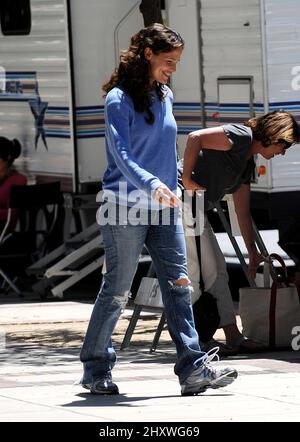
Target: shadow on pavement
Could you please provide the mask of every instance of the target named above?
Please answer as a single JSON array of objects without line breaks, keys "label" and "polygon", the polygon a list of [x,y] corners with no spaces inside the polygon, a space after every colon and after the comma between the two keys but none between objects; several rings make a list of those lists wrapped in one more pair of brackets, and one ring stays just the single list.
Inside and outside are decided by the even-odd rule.
[{"label": "shadow on pavement", "polygon": [[[78,360],[81,347],[85,333],[87,324],[83,323],[21,325],[15,330],[7,329],[5,337],[5,346],[0,352],[0,364],[9,363],[40,366],[45,364],[60,365]],[[150,348],[156,328],[152,321],[140,321],[139,328],[135,331],[133,339],[130,345],[127,349],[120,351],[120,347],[128,321],[124,321],[122,327],[115,332],[113,340],[117,353],[119,362],[139,364],[150,363],[159,363],[166,364],[175,363],[176,359],[175,347],[171,341],[167,332],[163,334],[156,351],[150,354]],[[247,362],[247,364],[253,365],[259,361],[265,360],[263,364],[267,366],[269,361],[280,361],[289,363],[291,371],[299,370],[300,356],[300,351],[284,350],[286,351],[272,351],[254,354],[242,354],[221,359],[222,363],[230,362],[239,364]]]},{"label": "shadow on pavement", "polygon": [[[111,396],[107,395],[94,395],[90,393],[80,393],[75,396],[85,399],[85,401],[81,400],[75,401],[61,405],[64,407],[101,407],[120,406],[133,407],[137,406],[139,407],[141,406],[140,402],[147,400],[167,399],[172,398],[181,398],[181,395],[179,391],[178,395],[172,395],[148,396],[133,396],[129,397],[124,394],[115,395]],[[233,396],[232,393],[220,393],[218,389],[218,393],[212,394],[211,392],[209,395],[210,397],[215,396],[220,397],[224,397]],[[208,394],[203,393],[197,396],[200,397],[204,397]],[[178,391],[181,389],[178,385]]]}]

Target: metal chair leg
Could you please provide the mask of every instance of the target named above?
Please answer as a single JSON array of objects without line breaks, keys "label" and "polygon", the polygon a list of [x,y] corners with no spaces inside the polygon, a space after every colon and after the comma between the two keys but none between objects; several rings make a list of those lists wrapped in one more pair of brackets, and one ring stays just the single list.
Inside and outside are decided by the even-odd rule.
[{"label": "metal chair leg", "polygon": [[153,340],[152,344],[150,348],[150,353],[151,353],[155,352],[161,335],[164,325],[166,320],[164,312],[163,312],[159,323]]},{"label": "metal chair leg", "polygon": [[142,308],[142,306],[140,305],[135,305],[135,307],[131,318],[127,329],[125,334],[121,345],[120,350],[122,350],[128,347],[129,347],[130,341],[135,328],[137,322],[139,318]]}]

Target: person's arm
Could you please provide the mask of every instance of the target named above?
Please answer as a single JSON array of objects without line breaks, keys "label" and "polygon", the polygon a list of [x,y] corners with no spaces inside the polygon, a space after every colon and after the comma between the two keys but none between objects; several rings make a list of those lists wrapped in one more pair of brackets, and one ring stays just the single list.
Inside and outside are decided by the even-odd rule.
[{"label": "person's arm", "polygon": [[208,149],[226,151],[231,150],[231,144],[222,127],[204,129],[192,132],[188,136],[186,148],[184,153],[183,170],[182,181],[185,189],[194,191],[202,188],[194,182],[191,177],[194,169],[196,165],[199,154],[202,149]]},{"label": "person's arm", "polygon": [[255,278],[257,270],[257,268],[261,262],[266,261],[266,259],[257,250],[254,238],[254,234],[250,210],[250,184],[242,184],[238,190],[233,193],[233,198],[238,221],[240,228],[246,247],[248,251],[249,261],[248,272],[250,277]]},{"label": "person's arm", "polygon": [[129,128],[132,115],[132,108],[123,96],[123,100],[112,99],[107,101],[106,106],[106,120],[107,134],[111,151],[117,166],[125,177],[137,188],[144,191],[149,195],[163,204],[171,207],[178,206],[180,202],[176,195],[164,184],[158,178],[141,167],[136,159],[132,154]]}]

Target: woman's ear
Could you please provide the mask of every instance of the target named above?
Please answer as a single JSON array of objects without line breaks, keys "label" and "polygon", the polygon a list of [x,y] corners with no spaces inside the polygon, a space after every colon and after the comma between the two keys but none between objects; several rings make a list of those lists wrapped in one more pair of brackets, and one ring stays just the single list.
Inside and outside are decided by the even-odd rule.
[{"label": "woman's ear", "polygon": [[153,53],[152,49],[148,47],[146,47],[144,51],[144,55],[146,60],[149,61],[151,60]]}]

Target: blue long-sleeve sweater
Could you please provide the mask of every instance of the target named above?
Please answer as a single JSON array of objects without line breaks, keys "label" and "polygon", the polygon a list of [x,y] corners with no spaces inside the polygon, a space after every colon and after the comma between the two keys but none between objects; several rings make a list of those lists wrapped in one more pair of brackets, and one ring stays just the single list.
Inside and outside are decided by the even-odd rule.
[{"label": "blue long-sleeve sweater", "polygon": [[149,207],[152,192],[163,183],[176,193],[177,185],[176,140],[177,126],[172,111],[173,95],[170,89],[166,87],[166,98],[161,102],[157,95],[153,93],[152,111],[155,117],[155,122],[151,125],[145,122],[145,113],[135,112],[132,99],[120,87],[115,87],[107,94],[105,106],[106,132],[106,151],[108,166],[103,178],[104,198],[110,200],[114,200],[123,205],[134,205],[138,207]]}]

